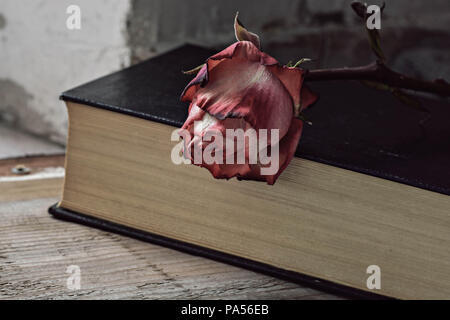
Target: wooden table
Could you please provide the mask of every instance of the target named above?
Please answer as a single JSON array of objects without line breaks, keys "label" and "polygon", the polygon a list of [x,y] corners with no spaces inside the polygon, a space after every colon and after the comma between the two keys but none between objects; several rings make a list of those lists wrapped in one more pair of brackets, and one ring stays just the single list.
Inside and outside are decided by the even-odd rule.
[{"label": "wooden table", "polygon": [[[203,258],[179,252],[174,250],[72,223],[56,220],[47,213],[47,208],[59,200],[62,187],[62,178],[48,178],[18,181],[0,181],[0,299],[198,299],[339,299],[339,297],[295,284]],[[67,279],[71,275],[65,272],[70,265],[79,266],[81,274],[81,288],[77,290],[68,290]],[[0,172],[7,172],[6,168],[20,161],[0,161]],[[38,162],[50,164],[61,163],[62,159],[57,160],[53,158]]]}]

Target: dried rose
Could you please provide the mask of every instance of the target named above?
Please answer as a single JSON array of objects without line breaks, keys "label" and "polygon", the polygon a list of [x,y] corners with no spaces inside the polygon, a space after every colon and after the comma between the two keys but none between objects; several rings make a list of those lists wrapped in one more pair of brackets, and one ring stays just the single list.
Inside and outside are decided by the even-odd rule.
[{"label": "dried rose", "polygon": [[[298,118],[301,111],[316,101],[317,97],[303,84],[304,71],[298,68],[282,66],[273,58],[260,50],[259,38],[245,29],[236,18],[235,27],[237,39],[250,41],[238,41],[222,51],[210,57],[194,79],[187,85],[181,97],[182,101],[190,101],[189,115],[182,128],[190,136],[182,135],[186,144],[184,151],[185,157],[191,159],[195,164],[208,169],[215,178],[229,178],[236,177],[240,179],[260,180],[273,184],[292,159],[297,148],[304,122]],[[253,148],[249,139],[250,134],[246,136],[243,144],[236,143],[236,137],[227,137],[227,129],[242,129],[241,133],[256,132],[258,142],[267,130],[268,143],[257,146],[258,157],[255,162]],[[204,152],[212,141],[216,142],[214,151],[208,150],[215,161],[195,161],[194,156],[197,150]],[[262,161],[261,152],[265,155],[271,155],[271,162]],[[227,138],[218,142],[218,132]],[[231,151],[227,148],[230,144],[234,147]],[[244,155],[240,159],[239,150]]]}]

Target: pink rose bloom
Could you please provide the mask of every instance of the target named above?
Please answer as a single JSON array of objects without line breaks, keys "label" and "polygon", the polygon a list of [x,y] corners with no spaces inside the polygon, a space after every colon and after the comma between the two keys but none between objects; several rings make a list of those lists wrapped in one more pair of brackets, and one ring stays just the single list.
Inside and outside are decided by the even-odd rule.
[{"label": "pink rose bloom", "polygon": [[[302,69],[282,66],[272,57],[259,50],[259,39],[258,42],[238,41],[222,51],[210,57],[194,79],[187,86],[181,96],[182,101],[190,101],[189,115],[182,128],[189,132],[190,137],[183,136],[187,147],[184,151],[184,156],[194,162],[192,149],[195,144],[201,143],[203,137],[213,131],[225,134],[226,129],[256,130],[259,136],[260,129],[267,129],[269,138],[265,152],[269,154],[274,150],[279,152],[278,162],[274,171],[269,174],[262,174],[261,170],[271,164],[250,161],[249,145],[245,144],[245,159],[234,163],[193,163],[209,170],[215,178],[233,178],[264,181],[272,185],[291,161],[297,148],[302,131],[303,121],[296,117],[301,111],[316,101],[317,96],[303,85],[304,73]],[[271,129],[279,129],[278,141],[274,144],[270,137]],[[231,155],[225,151],[226,140],[223,144],[223,158]],[[200,148],[204,150],[208,144],[204,142]]]}]

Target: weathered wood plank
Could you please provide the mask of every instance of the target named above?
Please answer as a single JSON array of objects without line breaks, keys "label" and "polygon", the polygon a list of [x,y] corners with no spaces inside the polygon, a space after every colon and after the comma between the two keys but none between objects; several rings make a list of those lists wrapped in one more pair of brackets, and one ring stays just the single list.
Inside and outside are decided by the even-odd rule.
[{"label": "weathered wood plank", "polygon": [[[339,297],[246,270],[114,234],[83,226],[54,219],[47,213],[47,208],[58,200],[61,187],[62,179],[45,179],[39,180],[0,183],[0,246],[0,299],[133,299],[338,299]],[[66,283],[69,276],[65,270],[70,265],[78,265],[81,270],[81,289],[73,291],[68,289]]]}]

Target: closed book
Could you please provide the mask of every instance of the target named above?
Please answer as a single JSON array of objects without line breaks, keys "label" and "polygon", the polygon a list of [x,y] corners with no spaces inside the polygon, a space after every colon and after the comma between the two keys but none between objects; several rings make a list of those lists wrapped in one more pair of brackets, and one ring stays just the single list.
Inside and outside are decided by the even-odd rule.
[{"label": "closed book", "polygon": [[189,106],[179,101],[180,94],[190,78],[180,72],[201,64],[213,51],[187,44],[175,50],[65,92],[61,96],[68,108],[69,118],[65,180],[62,200],[48,210],[56,217],[77,222],[134,237],[334,292],[361,297],[383,297],[409,299],[450,298],[450,125],[450,105],[444,100],[416,97],[430,111],[429,115],[407,108],[389,93],[373,89],[353,81],[310,82],[311,89],[320,94],[319,102],[304,112],[314,125],[305,127],[295,157],[274,185],[253,181],[215,180],[207,170],[191,165],[172,163],[171,155],[177,142],[173,137],[186,119]]}]

